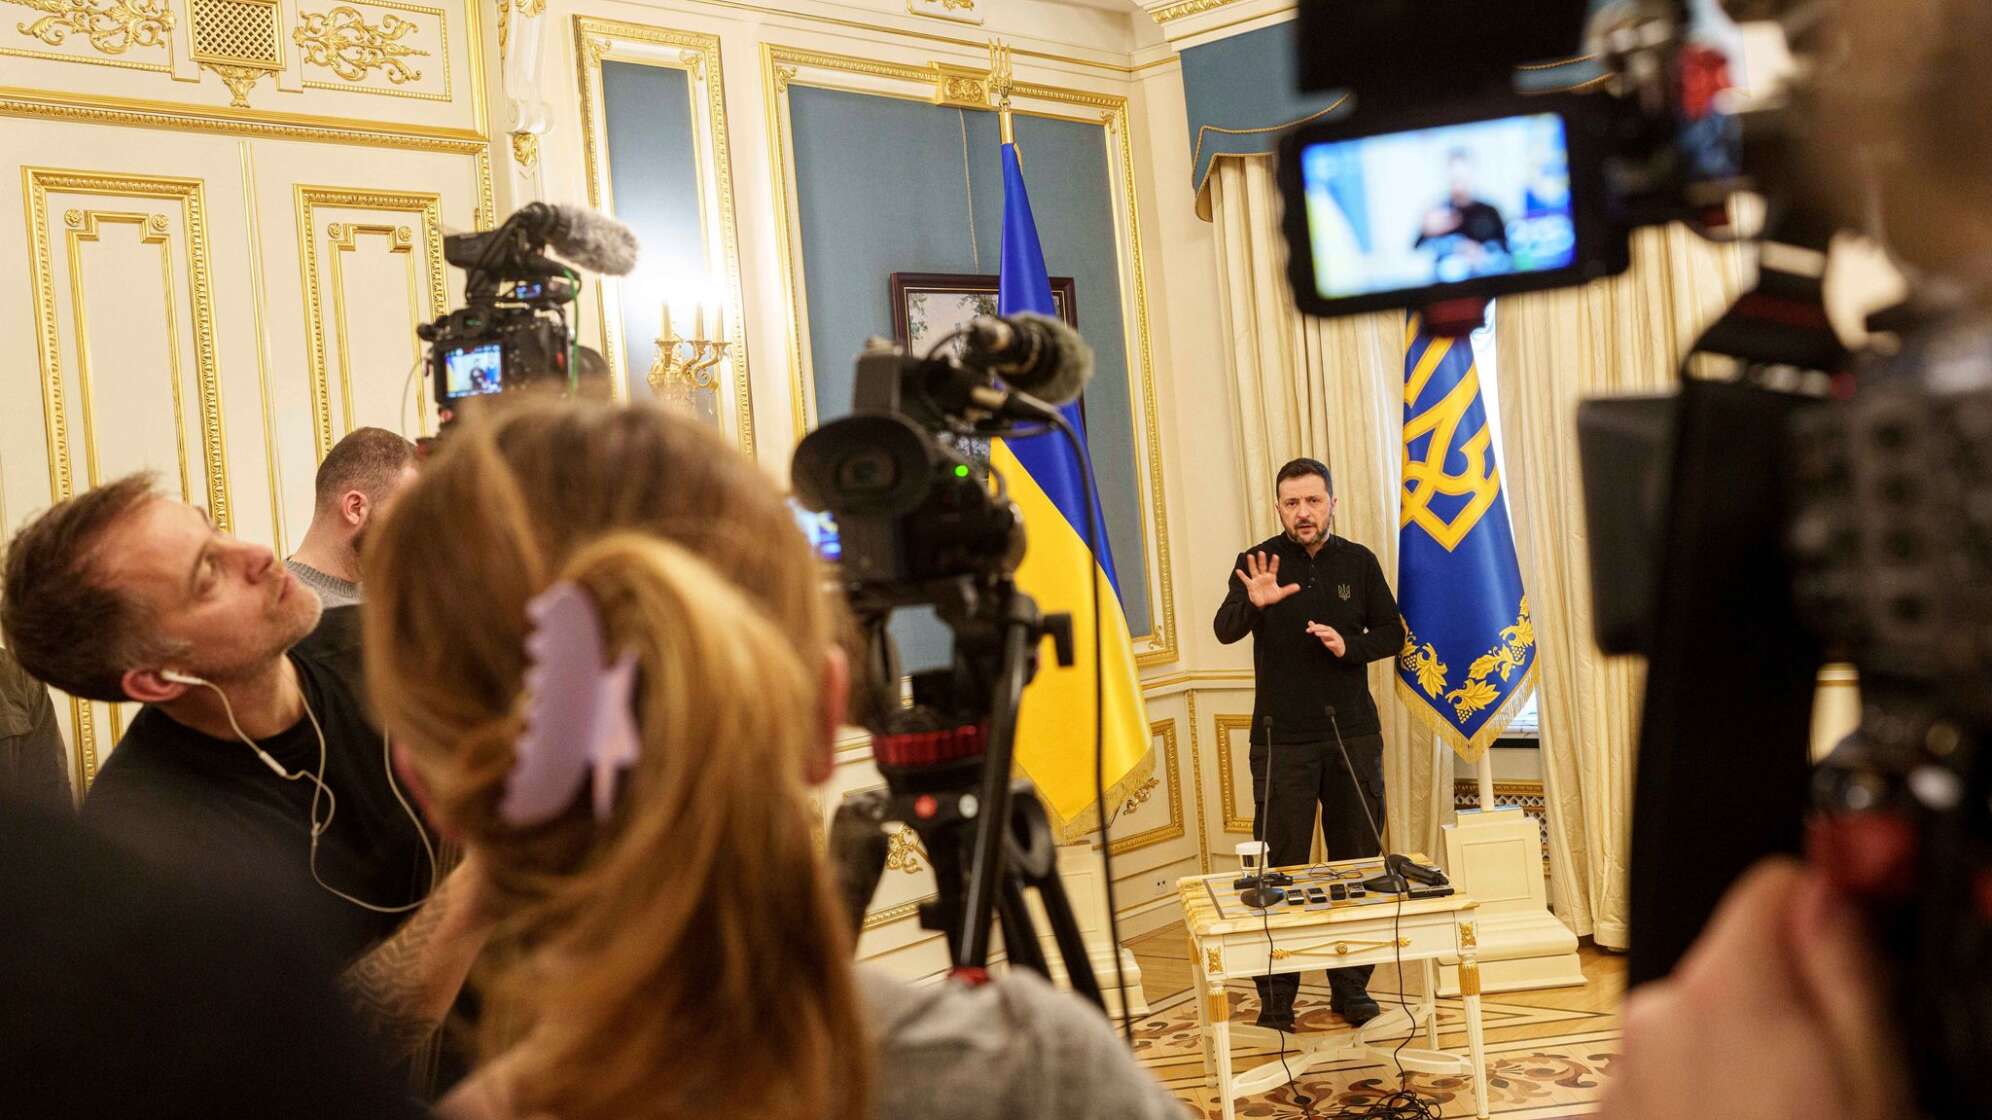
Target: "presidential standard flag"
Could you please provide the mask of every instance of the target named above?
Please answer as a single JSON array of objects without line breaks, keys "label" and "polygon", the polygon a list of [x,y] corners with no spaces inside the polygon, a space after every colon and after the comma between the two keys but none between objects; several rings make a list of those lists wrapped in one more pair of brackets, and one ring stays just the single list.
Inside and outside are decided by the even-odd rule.
[{"label": "presidential standard flag", "polygon": [[[1143,767],[1150,750],[1150,737],[1130,638],[1094,481],[1061,434],[1054,433],[993,444],[990,457],[1022,514],[1028,548],[1015,580],[1045,614],[1068,611],[1073,621],[1075,665],[1063,669],[1045,655],[1034,680],[1024,691],[1016,737],[1016,760],[1061,824],[1075,819],[1094,803],[1093,580],[1099,584],[1105,786],[1109,791]],[[1029,311],[1056,317],[1057,313],[1014,142],[1002,145],[1005,193],[998,308],[1003,316]],[[1087,552],[1084,525],[1090,492],[1098,557]],[[1076,403],[1061,410],[1082,440],[1086,437]]]},{"label": "presidential standard flag", "polygon": [[1406,703],[1467,762],[1477,762],[1531,687],[1535,665],[1535,641],[1471,341],[1432,336],[1413,315],[1407,324],[1398,590],[1408,637],[1398,665],[1398,689]]}]

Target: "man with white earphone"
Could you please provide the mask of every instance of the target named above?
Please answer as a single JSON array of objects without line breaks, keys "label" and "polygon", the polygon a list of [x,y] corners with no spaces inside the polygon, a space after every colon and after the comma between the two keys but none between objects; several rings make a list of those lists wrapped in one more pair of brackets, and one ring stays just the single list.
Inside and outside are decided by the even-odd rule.
[{"label": "man with white earphone", "polygon": [[202,510],[155,493],[149,476],[135,474],[60,503],[25,526],[7,548],[0,621],[9,648],[31,674],[76,697],[143,703],[96,776],[84,804],[83,820],[140,853],[284,893],[284,905],[303,910],[327,952],[351,964],[348,989],[397,1049],[412,1050],[448,1009],[489,929],[464,873],[437,886],[434,844],[393,775],[387,739],[368,719],[361,694],[356,607],[339,608],[321,625],[321,601],[267,548],[222,533]]}]

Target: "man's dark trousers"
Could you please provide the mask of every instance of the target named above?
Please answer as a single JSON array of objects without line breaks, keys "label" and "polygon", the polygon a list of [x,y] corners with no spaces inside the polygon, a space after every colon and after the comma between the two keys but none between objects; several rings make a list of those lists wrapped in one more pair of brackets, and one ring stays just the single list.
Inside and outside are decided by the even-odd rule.
[{"label": "man's dark trousers", "polygon": [[[1309,862],[1315,810],[1318,804],[1328,860],[1370,857],[1381,854],[1356,792],[1359,784],[1379,832],[1386,826],[1381,734],[1350,736],[1345,741],[1355,781],[1335,741],[1272,744],[1270,750],[1273,771],[1268,802],[1268,744],[1254,741],[1248,755],[1253,782],[1255,839],[1266,839],[1273,866],[1296,866]],[[1263,1012],[1271,1019],[1290,1018],[1299,983],[1297,972],[1256,978]],[[1327,970],[1335,1004],[1365,994],[1373,965]]]}]

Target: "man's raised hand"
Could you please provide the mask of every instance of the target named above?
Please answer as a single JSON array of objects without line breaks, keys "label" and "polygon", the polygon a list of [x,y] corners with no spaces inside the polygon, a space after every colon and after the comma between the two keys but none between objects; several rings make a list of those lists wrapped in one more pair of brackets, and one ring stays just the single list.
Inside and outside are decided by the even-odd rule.
[{"label": "man's raised hand", "polygon": [[1280,561],[1277,555],[1267,558],[1263,552],[1246,554],[1247,568],[1234,573],[1244,586],[1254,607],[1262,610],[1283,600],[1300,591],[1299,584],[1280,585],[1277,577]]}]

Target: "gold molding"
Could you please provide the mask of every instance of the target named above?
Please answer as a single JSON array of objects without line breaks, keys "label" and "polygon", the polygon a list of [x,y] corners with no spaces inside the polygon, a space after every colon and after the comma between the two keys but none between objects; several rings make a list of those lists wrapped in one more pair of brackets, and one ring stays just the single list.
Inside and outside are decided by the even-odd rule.
[{"label": "gold molding", "polygon": [[[293,187],[297,220],[298,249],[305,300],[307,354],[317,451],[316,458],[322,460],[334,442],[326,348],[323,292],[319,278],[317,209],[323,207],[418,215],[428,271],[429,319],[440,316],[449,310],[440,213],[441,195],[424,192],[391,192],[298,184]],[[334,223],[325,229],[333,251],[331,266],[335,306],[335,328],[340,346],[341,375],[344,391],[343,412],[349,431],[353,423],[352,392],[343,301],[343,278],[339,273],[339,258],[348,229],[372,233],[385,228],[391,237],[396,228]],[[411,317],[419,322],[423,317],[412,281],[413,259],[411,255]],[[412,254],[413,230],[407,236]]]},{"label": "gold molding", "polygon": [[270,345],[266,315],[268,299],[264,262],[260,204],[257,196],[253,146],[245,139],[238,142],[241,162],[246,240],[249,256],[252,327],[255,338],[263,438],[271,511],[271,532],[273,548],[278,556],[289,556],[282,489],[280,457],[277,453],[276,424],[270,384]]},{"label": "gold molding", "polygon": [[[232,531],[232,510],[228,494],[226,457],[213,312],[209,245],[202,179],[157,177],[27,166],[22,168],[52,502],[66,500],[76,492],[61,360],[60,333],[55,296],[48,196],[51,191],[100,197],[149,199],[177,203],[184,237],[197,374],[208,507],[218,528]],[[76,749],[75,788],[80,793],[94,780],[99,757],[92,704],[72,697],[70,703]],[[92,465],[98,460],[92,429],[85,419],[85,452]],[[65,218],[65,227],[74,230],[89,222],[79,210],[74,225]],[[184,455],[185,429],[182,423],[174,436]],[[181,390],[176,376],[175,399]]]},{"label": "gold molding", "polygon": [[404,255],[412,364],[420,361],[422,348],[416,332],[421,323],[443,312],[435,312],[425,317],[421,311],[420,288],[413,249],[413,232],[408,226],[333,222],[326,229],[334,323],[339,349],[339,368],[346,431],[356,428],[349,333],[350,321],[346,306],[346,287],[343,265],[346,255],[357,251],[359,236],[379,236],[385,238],[389,255]]},{"label": "gold molding", "polygon": [[514,161],[523,172],[530,171],[540,160],[540,138],[538,134],[526,131],[516,131],[509,134],[511,150]]},{"label": "gold molding", "polygon": [[[615,213],[606,130],[606,105],[602,89],[602,63],[612,61],[685,71],[692,104],[695,143],[699,144],[698,100],[706,100],[705,143],[696,154],[701,230],[707,239],[718,233],[720,261],[714,262],[710,239],[704,247],[706,266],[720,265],[714,278],[728,304],[728,371],[733,383],[734,430],[739,448],[752,457],[755,444],[752,402],[752,379],[724,93],[722,48],[718,36],[651,25],[576,15],[573,22],[585,166],[590,205],[610,213]],[[622,282],[598,276],[594,283],[604,356],[617,379],[620,393],[627,395],[630,377],[621,314]],[[662,57],[647,51],[618,49],[625,44],[675,48],[675,55]]]},{"label": "gold molding", "polygon": [[1250,732],[1252,724],[1251,715],[1215,715],[1213,721],[1217,742],[1216,752],[1223,816],[1224,832],[1251,835],[1253,822],[1250,818],[1235,815],[1235,789],[1237,784],[1232,771],[1232,755],[1229,734],[1236,729],[1247,731],[1248,763],[1247,771],[1249,775]]},{"label": "gold molding", "polygon": [[1184,0],[1150,13],[1157,23],[1163,24],[1230,5],[1238,0]]},{"label": "gold molding", "polygon": [[[1132,636],[1136,643],[1150,642],[1154,647],[1136,652],[1137,668],[1175,662],[1178,656],[1172,562],[1155,386],[1152,332],[1141,232],[1139,183],[1133,149],[1128,97],[1029,82],[1014,83],[1013,100],[1038,102],[1031,107],[1013,104],[1014,113],[1100,126],[1108,146],[1110,181],[1118,154],[1120,188],[1109,201],[1117,222],[1118,270],[1124,300],[1123,329],[1128,335],[1130,413],[1138,426],[1133,435],[1146,456],[1145,482],[1138,486],[1143,549],[1154,546],[1150,584],[1151,632]],[[813,369],[807,333],[806,263],[802,258],[799,207],[796,203],[792,129],[787,90],[797,84],[936,104],[946,90],[947,75],[979,76],[986,91],[989,71],[934,62],[919,66],[763,43],[763,77],[773,164],[778,174],[775,195],[789,338],[789,379],[797,440],[805,434],[817,416]],[[902,93],[812,74],[812,70],[882,79],[909,87]],[[1077,108],[1076,114],[1049,109],[1047,105]]]},{"label": "gold molding", "polygon": [[1205,788],[1202,784],[1201,754],[1199,745],[1198,718],[1195,692],[1190,692],[1187,697],[1189,735],[1191,752],[1191,787],[1194,797],[1197,827],[1199,869],[1201,874],[1209,874],[1211,870],[1211,853],[1209,847],[1205,805]]},{"label": "gold molding", "polygon": [[931,861],[917,833],[910,827],[902,826],[887,832],[888,850],[884,868],[909,874],[916,874],[924,867],[930,866]]},{"label": "gold molding", "polygon": [[71,307],[74,324],[78,403],[82,421],[87,464],[86,477],[91,489],[103,483],[94,418],[94,390],[92,385],[90,336],[82,244],[100,242],[102,224],[138,225],[140,244],[159,246],[167,349],[167,363],[181,500],[194,501],[184,437],[185,425],[184,396],[181,385],[180,346],[169,218],[161,213],[69,208],[63,215]]},{"label": "gold molding", "polygon": [[[1182,785],[1176,720],[1172,717],[1150,722],[1151,738],[1158,735],[1163,739],[1163,755],[1168,784],[1169,820],[1142,832],[1114,839],[1111,846],[1114,857],[1182,838],[1187,834],[1182,801]],[[1124,815],[1148,798],[1148,794],[1136,790],[1116,816]]]},{"label": "gold molding", "polygon": [[[302,84],[307,88],[441,102],[453,102],[453,60],[449,52],[448,12],[444,9],[406,3],[401,0],[354,0],[370,7],[417,13],[435,17],[438,34],[438,51],[442,69],[443,87],[440,93],[383,88],[359,84],[372,69],[400,65],[398,56],[367,64],[358,76],[350,77],[328,63],[312,63],[333,69],[344,81],[338,83],[306,80]],[[342,12],[350,12],[358,19],[361,32],[369,31],[361,13],[345,4],[324,13],[300,13],[301,20],[328,19]],[[292,31],[292,39],[307,52],[303,61],[313,62],[306,25]],[[419,29],[420,25],[388,15],[377,30],[386,33],[388,19],[410,30]],[[389,75],[390,83],[397,84],[420,80],[422,75],[418,70],[399,80]],[[466,0],[466,7],[474,11],[477,0]],[[428,51],[410,51],[415,55],[428,56]],[[328,42],[325,49],[330,50],[340,44]],[[318,36],[311,36],[313,42],[320,41]],[[363,42],[347,46],[365,46]]]},{"label": "gold molding", "polygon": [[348,118],[247,109],[239,109],[120,97],[51,92],[33,88],[0,86],[0,115],[92,123],[156,130],[202,132],[261,138],[475,155],[488,149],[489,141],[481,132],[448,127],[382,122],[355,123]]},{"label": "gold molding", "polygon": [[[0,0],[1,3],[23,6],[43,14],[34,21],[17,25],[17,31],[50,46],[63,46],[72,32],[87,40],[92,48],[104,54],[119,55],[134,47],[147,48],[167,46],[167,34],[174,26],[174,12],[165,0]],[[54,55],[68,61],[74,56]]]},{"label": "gold molding", "polygon": [[861,926],[861,931],[870,931],[902,920],[916,914],[921,906],[929,901],[933,901],[933,897],[900,904],[883,910],[867,914]]}]

